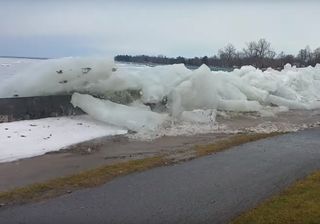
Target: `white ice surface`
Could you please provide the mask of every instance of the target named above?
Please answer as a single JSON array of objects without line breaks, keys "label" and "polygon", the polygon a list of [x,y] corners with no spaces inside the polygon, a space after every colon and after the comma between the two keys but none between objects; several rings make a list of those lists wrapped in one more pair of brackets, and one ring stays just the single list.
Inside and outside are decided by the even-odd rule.
[{"label": "white ice surface", "polygon": [[118,135],[127,133],[126,130],[99,122],[86,115],[85,116],[65,117],[49,118],[33,120],[29,120],[5,123],[0,123],[0,162],[7,162],[30,157],[39,156],[51,151],[56,151],[73,144],[104,136]]},{"label": "white ice surface", "polygon": [[15,58],[0,58],[0,80],[1,82],[5,80],[6,79],[11,78],[18,73],[24,70],[33,64],[41,62],[43,60],[35,59]]},{"label": "white ice surface", "polygon": [[28,66],[24,69],[19,71],[13,76],[4,80],[4,81],[0,83],[0,97],[26,96],[35,96],[52,95],[67,94],[74,91],[85,92],[90,88],[90,86],[109,78],[111,75],[114,67],[114,63],[112,59],[102,58],[86,58],[74,57],[76,58],[68,57],[70,58],[43,60],[39,61]]}]

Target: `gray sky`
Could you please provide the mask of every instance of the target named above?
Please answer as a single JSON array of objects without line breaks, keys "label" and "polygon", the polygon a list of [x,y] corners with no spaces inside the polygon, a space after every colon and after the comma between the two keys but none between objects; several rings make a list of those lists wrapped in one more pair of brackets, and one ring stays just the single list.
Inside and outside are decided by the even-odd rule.
[{"label": "gray sky", "polygon": [[0,55],[33,56],[53,57],[87,55],[144,54],[176,56],[180,55],[189,57],[206,55],[211,56],[228,43],[232,43],[239,49],[243,48],[246,42],[264,37],[272,43],[273,48],[277,51],[283,50],[287,53],[296,53],[300,49],[308,45],[313,49],[320,46],[320,1],[265,1],[239,1],[170,0],[145,0],[109,1],[89,0],[85,1],[67,0],[0,0]]}]

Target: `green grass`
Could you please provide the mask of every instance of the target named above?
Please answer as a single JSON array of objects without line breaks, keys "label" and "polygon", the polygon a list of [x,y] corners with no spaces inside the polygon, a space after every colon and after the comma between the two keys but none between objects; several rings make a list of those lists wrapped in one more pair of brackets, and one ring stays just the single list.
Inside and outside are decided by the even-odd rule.
[{"label": "green grass", "polygon": [[[116,177],[136,172],[142,171],[156,167],[169,165],[180,161],[169,159],[164,155],[161,156],[151,157],[137,160],[133,160],[112,165],[107,165],[97,168],[72,175],[58,178],[41,183],[38,183],[4,192],[0,192],[0,204],[10,204],[8,205],[26,203],[32,201],[37,201],[61,195],[73,191],[85,188],[99,186],[111,180]],[[257,140],[278,135],[283,133],[271,133],[269,134],[260,134],[238,135],[218,141],[212,144],[202,146],[198,146],[194,148],[195,155],[192,159],[228,149],[230,147]]]},{"label": "green grass", "polygon": [[252,210],[240,216],[230,223],[233,224],[320,224],[320,171],[318,171],[290,187],[282,193],[268,200]]}]

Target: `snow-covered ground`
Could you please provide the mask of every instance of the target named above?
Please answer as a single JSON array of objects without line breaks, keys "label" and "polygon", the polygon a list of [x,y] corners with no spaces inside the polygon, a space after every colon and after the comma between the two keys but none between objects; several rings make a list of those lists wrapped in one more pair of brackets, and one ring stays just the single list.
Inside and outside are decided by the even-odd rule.
[{"label": "snow-covered ground", "polygon": [[0,123],[0,162],[6,162],[41,155],[51,151],[56,151],[73,144],[104,136],[110,136],[128,133],[126,130],[99,122],[85,115],[86,116],[65,117],[49,118],[34,120],[29,120],[5,123]]}]

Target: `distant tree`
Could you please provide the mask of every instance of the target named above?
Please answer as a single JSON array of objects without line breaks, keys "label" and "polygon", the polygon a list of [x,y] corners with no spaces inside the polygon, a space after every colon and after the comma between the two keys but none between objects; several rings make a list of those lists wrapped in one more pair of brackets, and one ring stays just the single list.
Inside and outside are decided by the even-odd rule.
[{"label": "distant tree", "polygon": [[246,44],[247,46],[247,47],[243,49],[244,56],[248,58],[252,58],[257,56],[256,53],[257,53],[256,51],[257,47],[257,43],[253,41],[250,42]]},{"label": "distant tree", "polygon": [[320,47],[316,48],[313,52],[312,57],[313,61],[312,65],[316,65],[318,62],[320,65]]},{"label": "distant tree", "polygon": [[226,45],[223,49],[220,49],[218,53],[220,58],[222,58],[222,57],[230,60],[231,59],[235,57],[236,53],[236,48],[231,44]]},{"label": "distant tree", "polygon": [[221,64],[225,67],[230,67],[232,64],[237,54],[236,53],[236,48],[231,44],[229,44],[224,47],[224,48],[219,50],[218,53],[219,57],[221,61]]},{"label": "distant tree", "polygon": [[185,58],[184,58],[180,56],[176,58],[176,63],[182,64],[181,63],[185,64]]},{"label": "distant tree", "polygon": [[271,49],[271,43],[267,41],[268,40],[261,38],[256,44],[256,55],[257,57],[262,59],[267,58],[271,59],[275,57],[276,53]]},{"label": "distant tree", "polygon": [[269,43],[265,38],[261,38],[258,42],[252,41],[248,43],[247,44],[246,48],[243,49],[243,54],[245,55],[247,63],[261,68],[267,67],[275,56],[276,56],[276,53],[272,50],[270,41]]},{"label": "distant tree", "polygon": [[277,62],[276,64],[277,68],[282,67],[286,64],[286,59],[285,61],[286,55],[282,50],[277,56]]},{"label": "distant tree", "polygon": [[270,67],[278,69],[282,68],[287,63],[298,66],[306,66],[311,65],[313,66],[320,62],[320,47],[312,51],[308,45],[303,49],[300,50],[296,56],[282,52],[276,55],[275,51],[272,50],[270,42],[263,38],[257,41],[252,41],[247,43],[245,48],[241,51],[237,52],[236,48],[231,44],[226,45],[226,46],[218,51],[218,54],[210,57],[206,56],[202,57],[187,58],[180,56],[172,58],[161,55],[156,56],[140,55],[130,56],[132,55],[119,55],[115,56],[115,61],[131,62],[148,64],[152,63],[157,64],[167,64],[184,63],[185,65],[196,66],[203,64],[210,66],[230,68],[235,67],[239,67],[245,65],[252,65],[256,67],[264,69],[265,68]]},{"label": "distant tree", "polygon": [[201,58],[201,64],[209,65],[208,64],[208,58],[209,57],[205,56]]},{"label": "distant tree", "polygon": [[303,49],[299,50],[299,52],[297,56],[297,58],[300,64],[300,66],[305,66],[311,62],[312,56],[311,50],[309,46],[307,46]]}]

